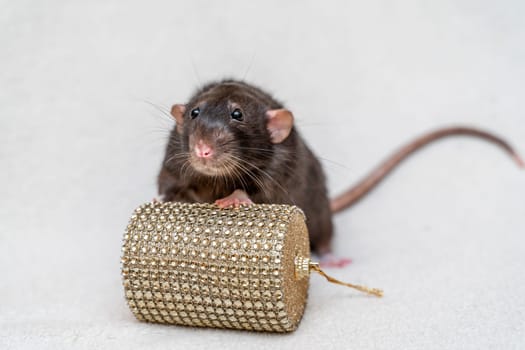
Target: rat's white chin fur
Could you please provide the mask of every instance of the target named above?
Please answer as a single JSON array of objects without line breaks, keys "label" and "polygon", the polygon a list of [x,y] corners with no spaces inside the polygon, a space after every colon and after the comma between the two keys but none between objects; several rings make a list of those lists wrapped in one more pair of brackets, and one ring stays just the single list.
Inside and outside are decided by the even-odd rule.
[{"label": "rat's white chin fur", "polygon": [[226,166],[224,166],[222,162],[215,160],[208,160],[204,161],[193,159],[191,159],[190,162],[192,168],[197,172],[203,175],[212,177],[221,176],[226,176],[230,175],[230,172]]}]

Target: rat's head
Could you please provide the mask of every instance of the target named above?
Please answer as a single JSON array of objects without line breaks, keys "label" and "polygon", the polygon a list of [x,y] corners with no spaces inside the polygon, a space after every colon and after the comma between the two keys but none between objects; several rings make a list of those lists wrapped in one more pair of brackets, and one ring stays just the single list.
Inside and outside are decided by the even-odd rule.
[{"label": "rat's head", "polygon": [[186,104],[177,104],[172,107],[171,113],[176,121],[176,131],[180,137],[182,142],[181,146],[190,167],[198,173],[209,176],[239,177],[265,165],[271,158],[273,146],[284,142],[292,132],[293,124],[293,114],[287,110],[280,108],[270,97],[258,89],[244,83],[228,81],[206,87],[198,93]]}]

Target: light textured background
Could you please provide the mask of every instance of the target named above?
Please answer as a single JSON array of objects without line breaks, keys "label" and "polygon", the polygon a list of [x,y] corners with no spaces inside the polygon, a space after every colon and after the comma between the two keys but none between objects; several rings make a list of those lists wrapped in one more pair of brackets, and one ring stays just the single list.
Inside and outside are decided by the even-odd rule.
[{"label": "light textured background", "polygon": [[273,92],[293,110],[300,130],[323,161],[334,194],[349,186],[393,149],[423,131],[448,124],[464,124],[487,128],[505,137],[525,153],[525,2],[521,1],[299,1],[174,1],[156,2],[120,1],[0,1],[0,349],[140,349],[144,348],[313,349],[434,349],[525,348],[525,177],[501,150],[469,138],[448,139],[426,149],[401,167],[367,199],[337,217],[336,253],[355,259],[347,269],[330,271],[342,279],[384,288],[386,295],[382,300],[365,297],[312,276],[308,307],[299,329],[290,336],[148,325],[135,321],[124,302],[119,273],[121,235],[133,208],[155,196],[155,180],[171,121],[149,103],[168,108],[173,102],[183,102],[200,83],[227,76],[247,79]]}]

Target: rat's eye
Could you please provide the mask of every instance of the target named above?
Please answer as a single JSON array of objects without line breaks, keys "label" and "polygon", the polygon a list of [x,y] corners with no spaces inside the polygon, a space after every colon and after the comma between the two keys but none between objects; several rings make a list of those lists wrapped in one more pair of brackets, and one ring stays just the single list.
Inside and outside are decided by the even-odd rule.
[{"label": "rat's eye", "polygon": [[231,114],[232,119],[239,120],[237,121],[242,121],[243,119],[243,115],[240,109],[235,109]]},{"label": "rat's eye", "polygon": [[195,119],[200,113],[200,109],[198,108],[194,108],[196,109],[191,110],[190,115],[192,119]]}]

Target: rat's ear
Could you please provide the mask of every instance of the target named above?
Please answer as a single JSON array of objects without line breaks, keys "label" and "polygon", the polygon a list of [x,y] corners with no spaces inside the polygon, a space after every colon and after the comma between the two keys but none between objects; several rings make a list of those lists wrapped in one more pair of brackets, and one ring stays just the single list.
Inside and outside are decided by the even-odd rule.
[{"label": "rat's ear", "polygon": [[293,114],[289,111],[285,109],[274,109],[266,112],[267,120],[267,128],[270,134],[272,143],[277,144],[283,142],[289,135],[292,129],[293,125]]},{"label": "rat's ear", "polygon": [[176,104],[172,106],[171,110],[171,114],[174,118],[176,122],[176,127],[178,134],[182,134],[184,118],[184,113],[186,109],[186,106],[182,104]]}]

